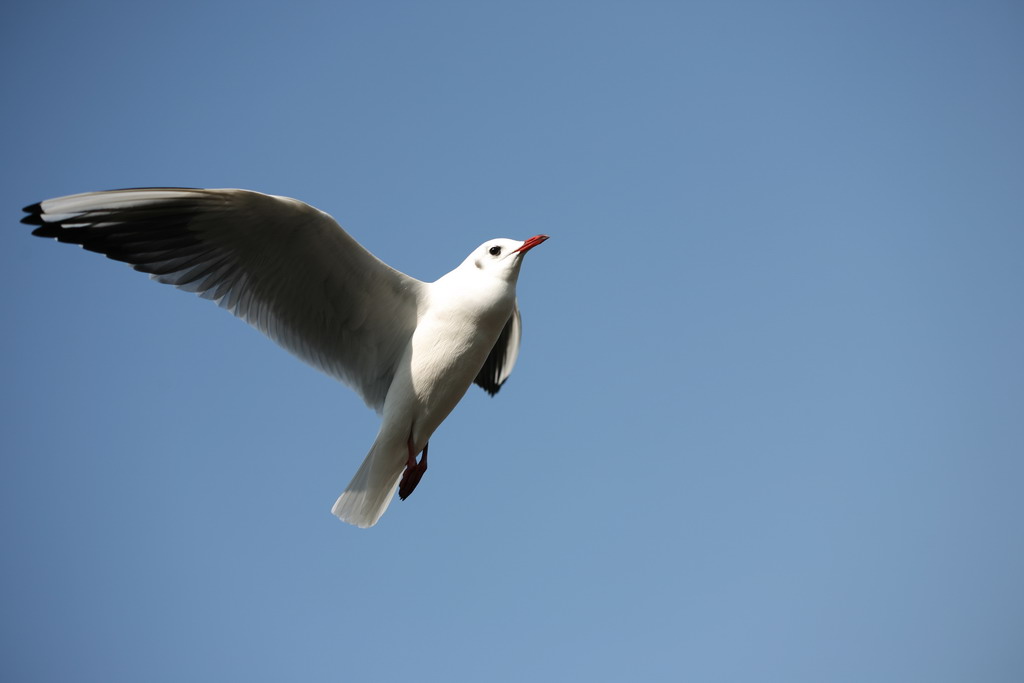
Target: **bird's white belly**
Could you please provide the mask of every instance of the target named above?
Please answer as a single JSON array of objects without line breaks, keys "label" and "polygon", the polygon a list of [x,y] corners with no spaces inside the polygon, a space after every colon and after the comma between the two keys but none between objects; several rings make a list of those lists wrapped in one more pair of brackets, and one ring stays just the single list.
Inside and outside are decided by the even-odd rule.
[{"label": "bird's white belly", "polygon": [[468,390],[500,333],[500,325],[492,332],[487,325],[449,320],[419,327],[413,339],[413,350],[411,362],[413,392],[423,412],[418,418],[416,433],[427,431],[427,438],[448,415]]},{"label": "bird's white belly", "polygon": [[411,340],[409,349],[392,383],[384,408],[384,422],[389,423],[395,437],[406,441],[411,436],[417,451],[423,448],[434,431],[451,412],[468,390],[494,345],[507,317],[497,311],[482,320],[477,316],[441,314],[428,315],[421,320]]}]

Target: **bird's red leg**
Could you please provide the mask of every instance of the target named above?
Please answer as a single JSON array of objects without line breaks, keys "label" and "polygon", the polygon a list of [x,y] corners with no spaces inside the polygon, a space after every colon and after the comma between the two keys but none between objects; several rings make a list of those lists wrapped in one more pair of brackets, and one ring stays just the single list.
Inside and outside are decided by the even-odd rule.
[{"label": "bird's red leg", "polygon": [[425,444],[419,463],[416,459],[416,454],[411,437],[408,443],[408,448],[409,456],[406,465],[399,487],[399,495],[400,499],[404,500],[413,492],[427,469],[427,454],[429,443]]}]

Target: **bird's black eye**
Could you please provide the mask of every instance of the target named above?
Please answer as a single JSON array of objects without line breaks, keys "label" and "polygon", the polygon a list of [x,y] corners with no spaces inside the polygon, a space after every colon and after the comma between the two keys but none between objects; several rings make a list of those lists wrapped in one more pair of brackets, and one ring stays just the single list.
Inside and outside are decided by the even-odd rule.
[{"label": "bird's black eye", "polygon": [[499,246],[493,246],[489,249],[489,253],[493,256],[498,256],[501,252],[501,247]]}]

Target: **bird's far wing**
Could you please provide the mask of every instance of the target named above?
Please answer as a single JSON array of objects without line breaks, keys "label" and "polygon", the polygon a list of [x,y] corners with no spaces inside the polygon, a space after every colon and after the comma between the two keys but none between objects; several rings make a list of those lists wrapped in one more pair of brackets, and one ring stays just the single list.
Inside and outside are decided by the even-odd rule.
[{"label": "bird's far wing", "polygon": [[23,223],[38,226],[32,234],[77,244],[129,264],[157,280],[201,295],[235,314],[308,363],[348,384],[379,413],[399,359],[416,324],[416,311],[423,283],[387,266],[349,236],[329,215],[297,200],[234,189],[143,188],[81,194],[52,199],[27,207]]},{"label": "bird's far wing", "polygon": [[521,316],[516,302],[512,314],[503,329],[474,382],[492,396],[496,394],[513,370],[519,352],[521,336]]}]

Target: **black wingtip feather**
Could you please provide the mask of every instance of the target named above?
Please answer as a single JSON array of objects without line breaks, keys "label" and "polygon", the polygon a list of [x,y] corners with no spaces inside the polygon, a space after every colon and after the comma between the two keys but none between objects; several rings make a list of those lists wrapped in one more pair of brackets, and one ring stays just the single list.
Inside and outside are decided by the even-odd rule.
[{"label": "black wingtip feather", "polygon": [[48,238],[57,238],[59,235],[59,228],[49,225],[44,224],[32,231],[31,235]]},{"label": "black wingtip feather", "polygon": [[21,210],[27,214],[20,219],[21,223],[29,225],[43,225],[42,212],[43,212],[41,203],[37,203],[27,206]]}]

